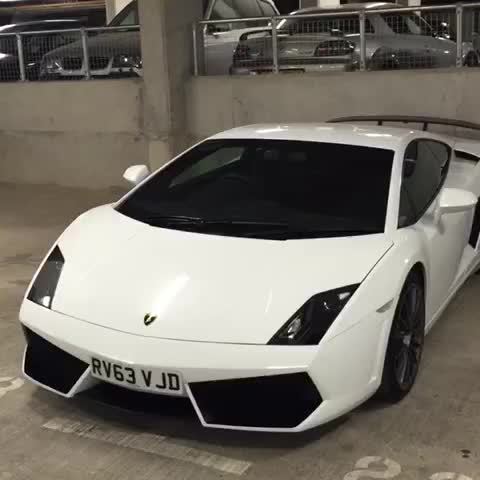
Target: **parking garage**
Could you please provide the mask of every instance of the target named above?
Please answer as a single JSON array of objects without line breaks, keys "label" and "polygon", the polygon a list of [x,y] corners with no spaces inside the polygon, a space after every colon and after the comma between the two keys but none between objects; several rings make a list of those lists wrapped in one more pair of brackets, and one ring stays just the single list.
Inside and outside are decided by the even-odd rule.
[{"label": "parking garage", "polygon": [[[258,2],[258,16],[234,16],[246,3],[184,0],[139,0],[135,2],[43,2],[8,5],[6,15],[22,12],[23,21],[4,20],[7,26],[29,23],[28,29],[0,30],[0,87],[0,421],[0,479],[214,479],[219,478],[353,480],[368,478],[480,480],[480,417],[478,296],[476,206],[454,208],[440,196],[454,190],[479,197],[474,180],[480,155],[477,45],[478,4],[442,5],[435,3],[368,7],[325,4],[323,10],[301,10],[290,18],[291,11],[315,6],[304,2]],[[361,147],[376,146],[369,154],[357,153],[366,167],[354,169],[356,182],[338,182],[336,187],[362,193],[357,183],[369,186],[366,198],[377,193],[368,166],[384,149],[393,148],[392,165],[413,160],[394,141],[405,137],[442,143],[450,155],[440,174],[447,176],[422,216],[407,225],[395,222],[370,236],[357,233],[335,234],[335,239],[300,231],[272,232],[272,218],[261,217],[262,230],[245,230],[245,224],[223,231],[217,221],[239,221],[229,208],[232,197],[238,206],[246,184],[241,168],[211,206],[202,195],[171,224],[140,221],[135,209],[124,209],[118,225],[105,213],[148,175],[197,143],[228,130],[261,124],[256,130],[224,134],[160,171],[178,188],[193,175],[197,179],[212,173],[200,164],[178,174],[174,168],[220,143],[234,166],[249,131],[253,161],[242,160],[251,178],[262,178],[262,196],[281,186],[275,209],[295,199],[295,208],[300,208],[299,192],[309,192],[307,214],[315,212],[316,196],[329,205],[323,190],[309,190],[312,177],[297,166],[311,160],[311,135],[318,135],[320,145],[351,144],[355,135],[364,135]],[[411,251],[386,272],[380,286],[363,293],[386,257],[407,237],[418,233],[426,223],[426,238],[437,237],[424,261],[425,316],[433,315],[427,300],[436,278],[446,283],[447,264],[455,265],[455,279],[426,338],[416,381],[408,395],[393,404],[372,393],[380,385],[387,347],[373,340],[376,330],[389,333],[406,279],[398,277],[398,291],[384,297],[399,269],[418,253]],[[351,272],[338,284],[352,308],[361,294],[373,308],[372,321],[338,316],[311,345],[293,342],[306,301],[328,290],[307,282],[336,282],[341,270]],[[331,399],[333,388],[322,384],[324,376],[337,373],[339,392],[363,386],[350,372],[371,371],[354,360],[374,350],[379,352],[380,377],[373,375],[363,399],[319,426],[292,433],[314,410]],[[56,290],[35,301],[35,290],[49,261],[63,269]],[[453,262],[445,240],[450,223],[466,235],[461,261]],[[124,366],[124,373],[103,382],[94,370],[96,356]],[[128,368],[168,390],[166,395],[126,384]],[[217,212],[215,226],[189,217],[196,211]],[[94,218],[82,216],[67,238],[63,232],[78,216],[101,205]],[[349,351],[336,354],[334,344],[347,336],[353,339]],[[257,190],[249,190],[248,201],[256,200],[250,215],[264,208]],[[326,157],[332,164],[322,175],[340,170],[346,149],[340,158]],[[362,117],[343,126],[324,122],[348,116]],[[247,406],[258,410],[254,421],[244,415],[235,416]],[[272,343],[289,319],[287,339]],[[273,380],[286,373],[294,376],[280,387]],[[353,269],[363,262],[366,270],[357,282]],[[186,395],[175,396],[177,374]],[[318,375],[309,361],[319,350]],[[251,318],[250,312],[262,312],[264,323]],[[214,169],[231,163],[217,156]],[[306,129],[298,139],[290,136],[296,128]],[[43,28],[46,21],[58,21],[57,28]],[[367,265],[367,257],[378,251],[378,259]],[[409,181],[402,170],[397,187]],[[146,241],[147,231],[154,231],[155,241]],[[186,285],[198,286],[183,298]],[[265,324],[278,314],[278,324]],[[79,272],[68,269],[77,260]],[[173,304],[178,317],[168,316]],[[78,361],[81,373],[71,373]],[[155,290],[156,303],[147,297]]]}]

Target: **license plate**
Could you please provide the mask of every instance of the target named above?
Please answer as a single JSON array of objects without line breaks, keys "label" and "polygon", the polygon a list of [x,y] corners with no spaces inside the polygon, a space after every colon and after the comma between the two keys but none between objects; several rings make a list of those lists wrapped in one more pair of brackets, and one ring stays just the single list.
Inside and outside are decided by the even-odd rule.
[{"label": "license plate", "polygon": [[183,382],[179,374],[171,371],[167,371],[159,369],[150,369],[142,367],[128,365],[94,357],[91,360],[91,373],[95,378],[129,388],[134,388],[151,392],[179,396],[183,395],[184,389]]}]

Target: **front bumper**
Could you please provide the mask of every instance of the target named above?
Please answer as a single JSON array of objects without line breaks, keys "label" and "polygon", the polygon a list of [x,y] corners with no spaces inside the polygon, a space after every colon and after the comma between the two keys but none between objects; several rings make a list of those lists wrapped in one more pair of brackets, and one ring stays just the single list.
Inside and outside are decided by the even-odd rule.
[{"label": "front bumper", "polygon": [[[279,73],[311,73],[349,71],[353,71],[356,67],[351,63],[316,63],[318,64],[311,63],[303,64],[302,63],[289,65],[283,63],[279,68]],[[232,65],[229,71],[231,75],[258,75],[270,73],[273,73],[273,66],[269,64],[260,65]]]},{"label": "front bumper", "polygon": [[221,344],[167,340],[134,335],[102,327],[49,310],[25,300],[19,316],[27,334],[27,346],[23,366],[23,374],[35,383],[62,396],[71,397],[96,385],[100,381],[91,376],[91,358],[96,355],[126,364],[148,366],[153,369],[172,369],[181,373],[189,397],[202,424],[207,427],[247,430],[296,432],[305,430],[327,422],[350,410],[374,393],[379,383],[374,373],[377,355],[375,332],[379,332],[380,320],[368,322],[360,328],[356,327],[335,338],[323,347],[298,347]]}]

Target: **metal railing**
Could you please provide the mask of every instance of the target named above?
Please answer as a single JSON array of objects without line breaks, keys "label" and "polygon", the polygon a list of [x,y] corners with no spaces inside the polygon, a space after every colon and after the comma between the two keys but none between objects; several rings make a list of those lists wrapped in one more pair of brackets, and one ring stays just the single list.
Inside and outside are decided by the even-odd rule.
[{"label": "metal railing", "polygon": [[474,67],[480,65],[480,2],[429,6],[398,7],[374,9],[330,10],[324,12],[259,18],[243,18],[201,21],[194,25],[193,32],[194,65],[195,75],[207,75],[219,72],[218,64],[229,65],[220,73],[249,74],[296,72],[313,72],[335,70],[373,70],[411,68],[458,67]]},{"label": "metal railing", "polygon": [[0,33],[0,81],[72,80],[79,80],[97,78],[112,78],[141,77],[143,72],[140,42],[139,25],[132,26],[106,27],[35,31],[27,31],[19,33]]}]

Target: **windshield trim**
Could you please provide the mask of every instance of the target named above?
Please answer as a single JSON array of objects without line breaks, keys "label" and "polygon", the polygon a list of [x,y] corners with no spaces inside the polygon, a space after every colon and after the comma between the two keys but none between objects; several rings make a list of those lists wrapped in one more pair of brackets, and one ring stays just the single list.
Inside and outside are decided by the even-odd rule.
[{"label": "windshield trim", "polygon": [[[297,235],[301,232],[306,232],[304,237],[295,236],[291,239],[306,238],[326,238],[320,231],[320,224],[325,234],[326,230],[336,233],[331,237],[350,236],[347,232],[359,232],[354,235],[386,234],[388,227],[389,213],[392,194],[392,185],[396,153],[394,149],[361,144],[347,144],[335,142],[325,142],[289,139],[253,138],[214,138],[206,140],[196,145],[163,166],[134,188],[114,205],[115,210],[122,214],[153,227],[164,228],[238,238],[256,238],[254,234],[250,235],[231,234],[217,231],[209,231],[211,226],[228,225],[249,225],[259,224],[267,225],[267,230],[271,228],[268,224],[287,223],[286,227]],[[245,147],[244,155],[258,143],[263,147],[268,147],[268,143],[276,144],[281,143],[292,144],[292,153],[296,153],[294,144],[299,144],[347,148],[351,147],[360,149],[364,149],[363,155],[368,155],[368,150],[383,151],[388,157],[375,156],[372,161],[376,161],[378,166],[385,162],[389,162],[389,166],[379,171],[380,178],[386,182],[378,192],[385,190],[381,197],[384,204],[384,209],[381,214],[362,215],[358,217],[345,214],[345,205],[337,212],[327,209],[312,210],[304,207],[297,208],[296,203],[284,203],[281,210],[270,209],[267,205],[276,205],[275,195],[271,197],[259,197],[260,204],[263,208],[253,216],[249,218],[249,213],[257,200],[253,196],[251,200],[244,199],[237,209],[226,210],[227,214],[222,216],[221,209],[206,207],[203,211],[197,208],[195,203],[179,203],[172,194],[164,198],[162,208],[156,212],[152,207],[152,191],[138,204],[125,205],[145,186],[161,175],[171,174],[171,179],[166,178],[164,184],[157,184],[156,188],[160,188],[159,192],[168,193],[165,189],[167,184],[172,188],[177,178],[204,159],[201,155],[209,155],[208,151],[199,152],[200,157],[193,160],[186,158],[187,163],[180,168],[172,171],[179,162],[198,148],[219,145],[218,149],[223,148]],[[165,223],[160,221],[156,225],[154,220],[148,221],[148,219],[172,217],[183,217],[192,221],[169,222]],[[310,236],[306,230],[314,231],[318,234]],[[194,182],[203,176],[195,173]],[[230,166],[233,162],[227,162],[220,169]],[[215,168],[212,172],[217,172],[219,168]],[[345,236],[340,234],[343,229]],[[366,207],[365,212],[371,210]],[[178,182],[177,187],[183,183]],[[313,195],[311,190],[308,195]]]}]

